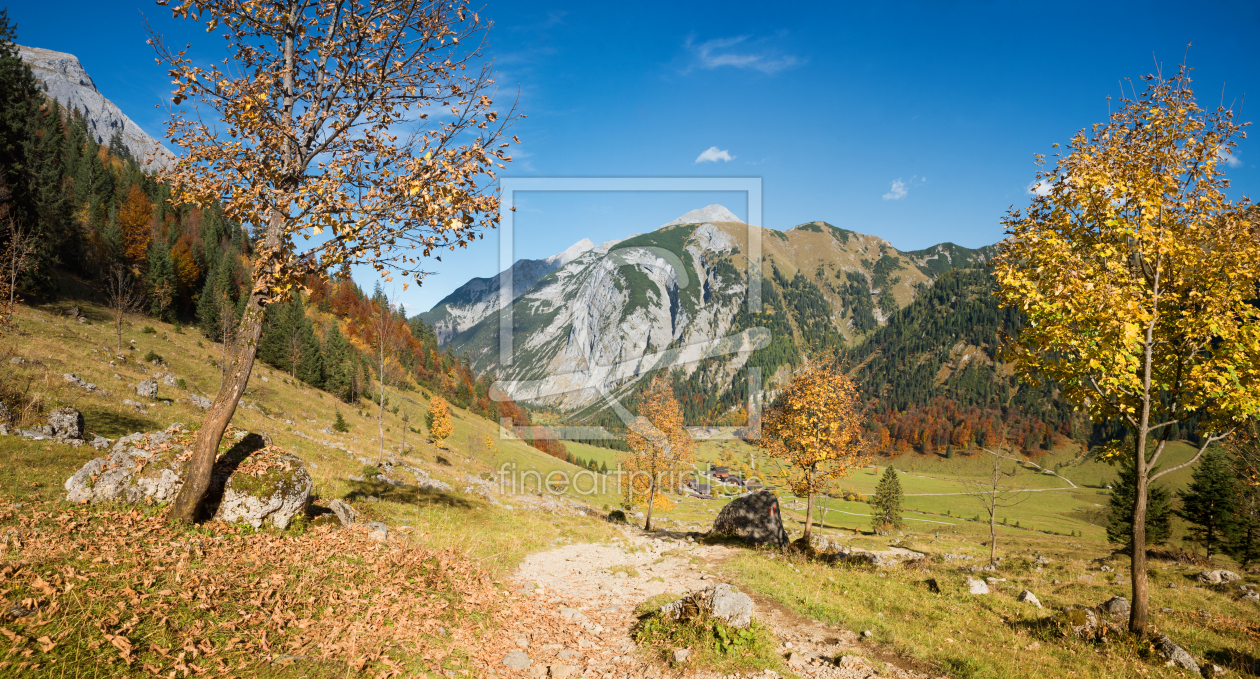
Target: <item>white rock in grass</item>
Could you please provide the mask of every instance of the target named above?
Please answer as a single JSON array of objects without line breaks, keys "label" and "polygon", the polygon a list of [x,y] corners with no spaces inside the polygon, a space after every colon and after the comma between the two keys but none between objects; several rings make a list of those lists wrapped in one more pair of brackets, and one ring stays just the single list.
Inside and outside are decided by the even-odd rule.
[{"label": "white rock in grass", "polygon": [[968,579],[967,582],[970,594],[979,595],[989,594],[990,592],[989,588],[986,582],[982,580],[978,580]]}]

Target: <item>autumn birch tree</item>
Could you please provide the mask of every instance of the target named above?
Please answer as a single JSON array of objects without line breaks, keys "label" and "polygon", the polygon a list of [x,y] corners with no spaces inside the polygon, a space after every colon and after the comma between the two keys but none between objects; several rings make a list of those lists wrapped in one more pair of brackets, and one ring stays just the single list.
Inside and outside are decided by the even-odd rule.
[{"label": "autumn birch tree", "polygon": [[648,390],[644,394],[635,420],[628,425],[627,442],[631,450],[623,456],[623,467],[628,473],[628,493],[631,498],[643,498],[647,505],[645,530],[652,530],[652,519],[657,497],[663,489],[669,475],[681,472],[692,460],[695,442],[684,427],[682,412],[667,378],[659,376],[653,378]]},{"label": "autumn birch tree", "polygon": [[218,443],[244,390],[254,362],[265,306],[286,300],[298,281],[349,265],[371,265],[387,282],[394,275],[422,276],[422,262],[441,248],[464,247],[483,228],[497,224],[499,203],[493,173],[507,161],[507,128],[517,116],[514,109],[502,114],[493,110],[491,67],[482,57],[485,22],[463,2],[432,0],[182,0],[172,8],[175,16],[199,22],[225,40],[226,57],[221,63],[194,62],[185,52],[170,48],[154,33],[150,40],[174,81],[173,104],[195,103],[194,111],[172,110],[167,135],[182,152],[177,165],[165,177],[173,187],[173,201],[204,206],[221,201],[225,216],[252,227],[257,244],[251,259],[252,279],[223,384],[198,433],[186,481],[170,512],[174,519],[191,522],[207,489]]},{"label": "autumn birch tree", "polygon": [[807,361],[794,372],[789,383],[775,400],[765,417],[759,446],[790,468],[786,480],[793,493],[807,499],[804,544],[810,545],[814,494],[825,490],[834,480],[867,463],[869,445],[864,436],[861,399],[854,383],[835,366],[815,361]]},{"label": "autumn birch tree", "polygon": [[[1174,77],[1147,76],[1145,93],[1123,100],[1107,122],[1076,134],[1052,170],[1038,172],[1038,190],[1026,211],[1012,210],[1004,220],[1008,235],[994,263],[1002,306],[1020,309],[1027,317],[1016,338],[1008,338],[1008,355],[1029,381],[1052,380],[1065,396],[1096,419],[1122,422],[1132,432],[1131,445],[1111,444],[1102,456],[1133,463],[1136,476],[1131,549],[1132,605],[1128,629],[1143,634],[1149,617],[1145,519],[1151,481],[1197,462],[1210,444],[1230,435],[1240,420],[1260,409],[1260,311],[1253,303],[1260,281],[1260,236],[1243,203],[1228,200],[1222,158],[1244,134],[1231,109],[1202,110],[1196,103],[1184,65]],[[1182,464],[1160,466],[1175,426],[1197,419],[1197,452]]]}]

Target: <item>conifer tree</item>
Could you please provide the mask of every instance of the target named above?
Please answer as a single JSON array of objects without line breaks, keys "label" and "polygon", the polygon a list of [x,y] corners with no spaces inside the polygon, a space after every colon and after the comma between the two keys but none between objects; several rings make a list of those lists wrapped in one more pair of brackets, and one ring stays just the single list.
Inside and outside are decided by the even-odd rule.
[{"label": "conifer tree", "polygon": [[339,410],[337,410],[336,413],[335,420],[332,427],[335,431],[344,433],[349,431],[348,424]]},{"label": "conifer tree", "polygon": [[871,502],[872,514],[872,527],[878,533],[883,533],[891,529],[900,529],[903,524],[901,513],[903,500],[903,492],[899,481],[898,474],[893,466],[888,465],[877,486],[875,495]]},{"label": "conifer tree", "polygon": [[[1130,549],[1133,533],[1132,520],[1136,489],[1136,474],[1132,464],[1122,463],[1117,480],[1113,483],[1109,503],[1110,514],[1107,527],[1107,537],[1109,542]],[[1165,486],[1151,486],[1148,492],[1147,501],[1147,516],[1145,524],[1146,544],[1164,545],[1171,536],[1171,520],[1172,510],[1171,495]]]},{"label": "conifer tree", "polygon": [[1260,560],[1260,479],[1244,476],[1239,482],[1237,521],[1235,536],[1229,547],[1228,552],[1245,569]]},{"label": "conifer tree", "polygon": [[1177,493],[1183,507],[1176,514],[1191,523],[1190,535],[1192,540],[1204,548],[1209,559],[1213,554],[1225,551],[1234,540],[1237,528],[1238,491],[1230,459],[1222,449],[1214,447],[1206,452],[1192,475],[1192,480],[1188,488]]}]

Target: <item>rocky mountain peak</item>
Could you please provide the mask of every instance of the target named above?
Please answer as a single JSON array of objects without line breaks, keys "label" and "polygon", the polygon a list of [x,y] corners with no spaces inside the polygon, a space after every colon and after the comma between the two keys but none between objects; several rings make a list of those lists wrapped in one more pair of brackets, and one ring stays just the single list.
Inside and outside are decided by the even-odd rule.
[{"label": "rocky mountain peak", "polygon": [[690,211],[663,226],[664,227],[685,224],[696,224],[718,222],[729,222],[742,223],[744,222],[723,206],[714,204],[705,207]]},{"label": "rocky mountain peak", "polygon": [[34,75],[40,82],[47,96],[68,108],[76,108],[83,112],[87,123],[88,131],[98,143],[108,144],[115,133],[120,133],[127,148],[146,170],[166,169],[174,163],[175,156],[158,141],[146,133],[114,104],[100,93],[92,79],[74,55],[41,48],[18,45],[20,58],[30,66]]}]

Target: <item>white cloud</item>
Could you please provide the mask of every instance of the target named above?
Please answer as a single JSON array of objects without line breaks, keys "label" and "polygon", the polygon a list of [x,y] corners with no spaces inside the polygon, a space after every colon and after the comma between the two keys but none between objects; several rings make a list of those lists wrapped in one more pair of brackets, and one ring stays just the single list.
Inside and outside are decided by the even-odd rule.
[{"label": "white cloud", "polygon": [[[769,47],[758,47],[759,40],[746,45],[749,36],[713,39],[697,44],[690,36],[684,46],[695,58],[696,63],[692,65],[708,70],[726,67],[754,70],[767,74],[772,74],[799,64],[800,60],[793,55],[781,53],[777,50]],[[738,51],[730,49],[743,44],[743,49]],[[691,70],[690,65],[684,72]]]},{"label": "white cloud", "polygon": [[1034,180],[1027,185],[1026,192],[1030,195],[1045,196],[1049,195],[1051,188],[1050,184],[1045,180]]},{"label": "white cloud", "polygon": [[1229,168],[1238,168],[1243,166],[1243,162],[1232,153],[1230,149],[1222,148],[1217,150],[1217,155]]},{"label": "white cloud", "polygon": [[908,190],[906,184],[902,179],[899,178],[891,183],[890,191],[881,197],[885,200],[899,200],[908,195]]},{"label": "white cloud", "polygon": [[720,160],[726,162],[733,160],[735,156],[733,156],[726,150],[720,150],[717,146],[712,146],[703,152],[696,158],[695,163],[708,162],[716,162]]}]

